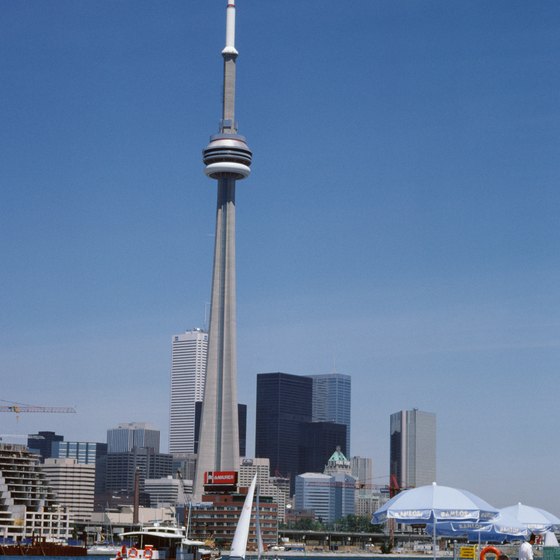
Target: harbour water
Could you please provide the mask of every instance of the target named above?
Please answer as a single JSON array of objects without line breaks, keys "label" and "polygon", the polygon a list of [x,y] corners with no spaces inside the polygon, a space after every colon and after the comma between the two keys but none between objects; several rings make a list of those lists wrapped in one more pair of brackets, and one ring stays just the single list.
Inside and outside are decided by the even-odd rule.
[{"label": "harbour water", "polygon": [[[366,553],[360,554],[358,553],[354,554],[340,553],[331,555],[325,554],[320,556],[308,554],[295,556],[294,554],[283,556],[280,554],[277,556],[264,556],[273,560],[286,560],[286,558],[297,560],[351,560],[357,558],[380,558],[404,560],[431,560],[432,557],[428,555],[414,556],[409,556],[402,554],[370,554]],[[113,556],[96,555],[86,557],[82,556],[78,557],[43,556],[39,557],[43,560],[84,560],[84,558],[99,560],[111,560]],[[2,556],[2,560],[21,560],[23,557],[19,555],[17,556]],[[438,556],[438,560],[452,560],[452,556]],[[248,555],[245,557],[249,560],[256,560],[256,556]],[[224,555],[224,560],[228,557]]]}]

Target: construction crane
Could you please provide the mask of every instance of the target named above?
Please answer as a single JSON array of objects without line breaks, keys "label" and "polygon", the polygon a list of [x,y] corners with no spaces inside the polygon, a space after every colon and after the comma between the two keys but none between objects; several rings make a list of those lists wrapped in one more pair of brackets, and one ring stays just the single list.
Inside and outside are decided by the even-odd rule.
[{"label": "construction crane", "polygon": [[25,412],[26,413],[77,413],[74,407],[52,407],[32,405],[10,401],[0,399],[1,402],[10,404],[0,405],[0,412],[12,412],[17,414]]},{"label": "construction crane", "polygon": [[[25,439],[29,438],[29,435],[19,434],[0,434],[0,441],[3,441],[3,438],[8,438]],[[42,436],[36,435],[32,438],[35,439],[46,439]]]}]

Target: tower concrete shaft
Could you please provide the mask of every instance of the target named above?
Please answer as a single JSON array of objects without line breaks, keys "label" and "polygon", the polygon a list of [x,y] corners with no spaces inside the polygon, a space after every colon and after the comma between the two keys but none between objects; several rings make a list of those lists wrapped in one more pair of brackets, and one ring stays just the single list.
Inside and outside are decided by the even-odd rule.
[{"label": "tower concrete shaft", "polygon": [[238,135],[235,119],[235,83],[237,51],[235,47],[235,5],[233,0],[229,0],[227,7],[226,45],[222,52],[224,60],[224,75],[222,117],[219,134],[212,136],[203,153],[206,175],[218,181],[218,189],[212,288],[208,344],[208,355],[197,464],[193,495],[195,500],[202,496],[205,471],[237,471],[239,467],[239,437],[237,399],[236,287],[235,258],[235,193],[236,181],[249,176],[252,154],[243,137]]}]

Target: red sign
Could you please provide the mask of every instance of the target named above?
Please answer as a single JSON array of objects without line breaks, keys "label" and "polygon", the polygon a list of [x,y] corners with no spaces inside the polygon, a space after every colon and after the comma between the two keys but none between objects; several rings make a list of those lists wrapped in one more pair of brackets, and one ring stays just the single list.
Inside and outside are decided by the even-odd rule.
[{"label": "red sign", "polygon": [[237,471],[210,471],[205,473],[204,480],[204,484],[209,485],[223,485],[232,486],[237,484]]}]

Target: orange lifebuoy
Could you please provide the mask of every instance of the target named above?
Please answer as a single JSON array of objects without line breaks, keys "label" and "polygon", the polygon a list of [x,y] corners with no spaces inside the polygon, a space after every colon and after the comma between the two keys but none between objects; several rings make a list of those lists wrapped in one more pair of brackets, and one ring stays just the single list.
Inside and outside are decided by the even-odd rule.
[{"label": "orange lifebuoy", "polygon": [[502,554],[500,550],[493,546],[486,546],[480,553],[480,560],[485,560],[485,556],[487,553],[491,553],[495,555],[496,555],[496,560],[498,560],[498,559],[501,555]]},{"label": "orange lifebuoy", "polygon": [[138,550],[134,547],[131,547],[128,551],[128,558],[133,558],[131,559],[137,558],[138,554]]},{"label": "orange lifebuoy", "polygon": [[143,555],[144,559],[148,560],[152,558],[153,552],[153,551],[152,547],[146,547],[144,550]]}]

